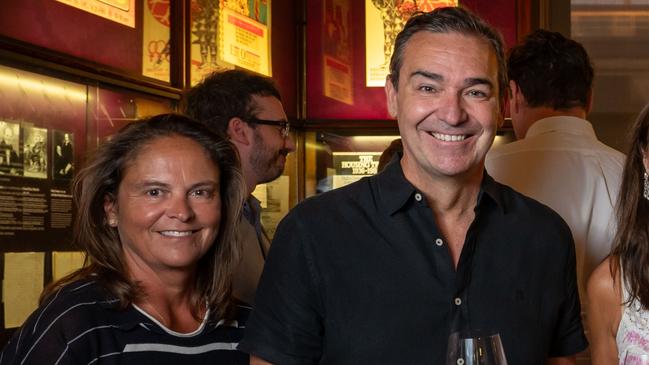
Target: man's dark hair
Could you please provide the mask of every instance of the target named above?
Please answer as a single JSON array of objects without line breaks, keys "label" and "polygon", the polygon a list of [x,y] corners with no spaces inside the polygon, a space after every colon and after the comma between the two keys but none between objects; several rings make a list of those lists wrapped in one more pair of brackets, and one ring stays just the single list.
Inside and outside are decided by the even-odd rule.
[{"label": "man's dark hair", "polygon": [[500,33],[480,18],[467,10],[459,7],[442,7],[426,13],[417,13],[408,20],[403,29],[396,37],[394,50],[390,64],[390,79],[395,89],[398,89],[399,74],[403,61],[403,54],[407,43],[413,35],[421,31],[426,31],[434,33],[457,33],[469,36],[475,36],[489,42],[493,49],[498,63],[498,89],[501,100],[505,97],[508,84],[507,80],[504,47]]},{"label": "man's dark hair", "polygon": [[559,110],[577,107],[587,108],[594,74],[587,52],[581,44],[565,37],[559,33],[545,30],[536,30],[527,36],[523,42],[510,50],[508,61],[508,73],[509,79],[515,81],[522,93],[528,105],[533,107],[544,106]]},{"label": "man's dark hair", "polygon": [[280,94],[272,79],[242,70],[237,69],[220,72],[215,72],[209,75],[200,83],[186,92],[183,105],[185,114],[204,123],[214,130],[225,135],[230,119],[237,117],[254,126],[250,121],[257,112],[257,105],[252,101],[252,96],[272,96],[281,101]]}]

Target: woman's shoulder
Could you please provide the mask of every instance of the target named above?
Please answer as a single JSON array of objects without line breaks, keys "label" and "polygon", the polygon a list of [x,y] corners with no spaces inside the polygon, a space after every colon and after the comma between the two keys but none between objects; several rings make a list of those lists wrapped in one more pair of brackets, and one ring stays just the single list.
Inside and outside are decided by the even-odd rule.
[{"label": "woman's shoulder", "polygon": [[591,302],[595,300],[600,301],[604,299],[608,302],[612,301],[619,302],[621,295],[621,289],[618,271],[612,271],[613,258],[608,257],[594,269],[588,280],[587,289],[589,300]]},{"label": "woman's shoulder", "polygon": [[106,294],[97,281],[90,279],[82,279],[67,284],[55,291],[41,303],[40,307],[35,311],[25,323],[24,326],[29,326],[33,332],[40,332],[52,327],[61,327],[65,329],[73,330],[79,324],[84,325],[94,322],[93,318],[100,316],[107,311],[106,309],[114,307],[117,301]]},{"label": "woman's shoulder", "polygon": [[23,359],[46,356],[47,354],[64,352],[70,341],[101,323],[101,317],[105,318],[110,311],[105,310],[114,306],[116,302],[105,295],[98,283],[91,279],[82,279],[65,285],[55,291],[43,301],[37,310],[33,312],[13,336],[6,346],[2,355],[3,359],[1,363],[12,363],[11,359]]}]

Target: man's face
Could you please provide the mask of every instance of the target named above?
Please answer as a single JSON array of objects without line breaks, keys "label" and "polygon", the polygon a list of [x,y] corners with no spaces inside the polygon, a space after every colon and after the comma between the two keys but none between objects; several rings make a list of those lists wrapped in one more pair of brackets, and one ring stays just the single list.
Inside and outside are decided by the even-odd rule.
[{"label": "man's face", "polygon": [[468,36],[457,33],[436,33],[421,31],[412,36],[405,47],[399,77],[398,91],[389,80],[385,85],[389,111],[397,119],[404,146],[403,170],[407,177],[419,176],[442,177],[481,176],[485,156],[492,143],[500,121],[497,59],[495,53],[487,42],[474,36]]},{"label": "man's face", "polygon": [[[290,136],[284,138],[281,133],[281,127],[277,126],[257,124],[253,130],[253,142],[249,162],[257,176],[257,183],[265,183],[274,180],[282,174],[286,161],[287,154],[295,150],[295,145]],[[281,103],[277,98],[270,96],[253,96],[252,101],[256,104],[257,110],[256,118],[264,120],[284,122],[287,118]]]}]

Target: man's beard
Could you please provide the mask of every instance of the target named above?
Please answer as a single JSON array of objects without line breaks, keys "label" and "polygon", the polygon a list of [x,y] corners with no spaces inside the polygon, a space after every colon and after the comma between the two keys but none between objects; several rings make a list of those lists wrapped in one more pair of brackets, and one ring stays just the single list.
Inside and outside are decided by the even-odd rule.
[{"label": "man's beard", "polygon": [[278,163],[282,156],[286,158],[289,152],[288,150],[283,148],[277,151],[272,151],[263,141],[260,135],[255,132],[254,139],[255,143],[255,147],[250,155],[249,162],[257,175],[259,184],[273,181],[283,174],[284,167],[284,163]]}]

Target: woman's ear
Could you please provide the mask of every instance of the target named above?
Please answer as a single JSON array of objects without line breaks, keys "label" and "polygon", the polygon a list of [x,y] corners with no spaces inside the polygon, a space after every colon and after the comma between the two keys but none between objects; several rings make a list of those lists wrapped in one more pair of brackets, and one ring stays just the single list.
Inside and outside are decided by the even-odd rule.
[{"label": "woman's ear", "polygon": [[111,227],[118,227],[118,220],[117,207],[116,200],[112,196],[106,195],[104,198],[104,210],[106,217],[107,224]]}]

